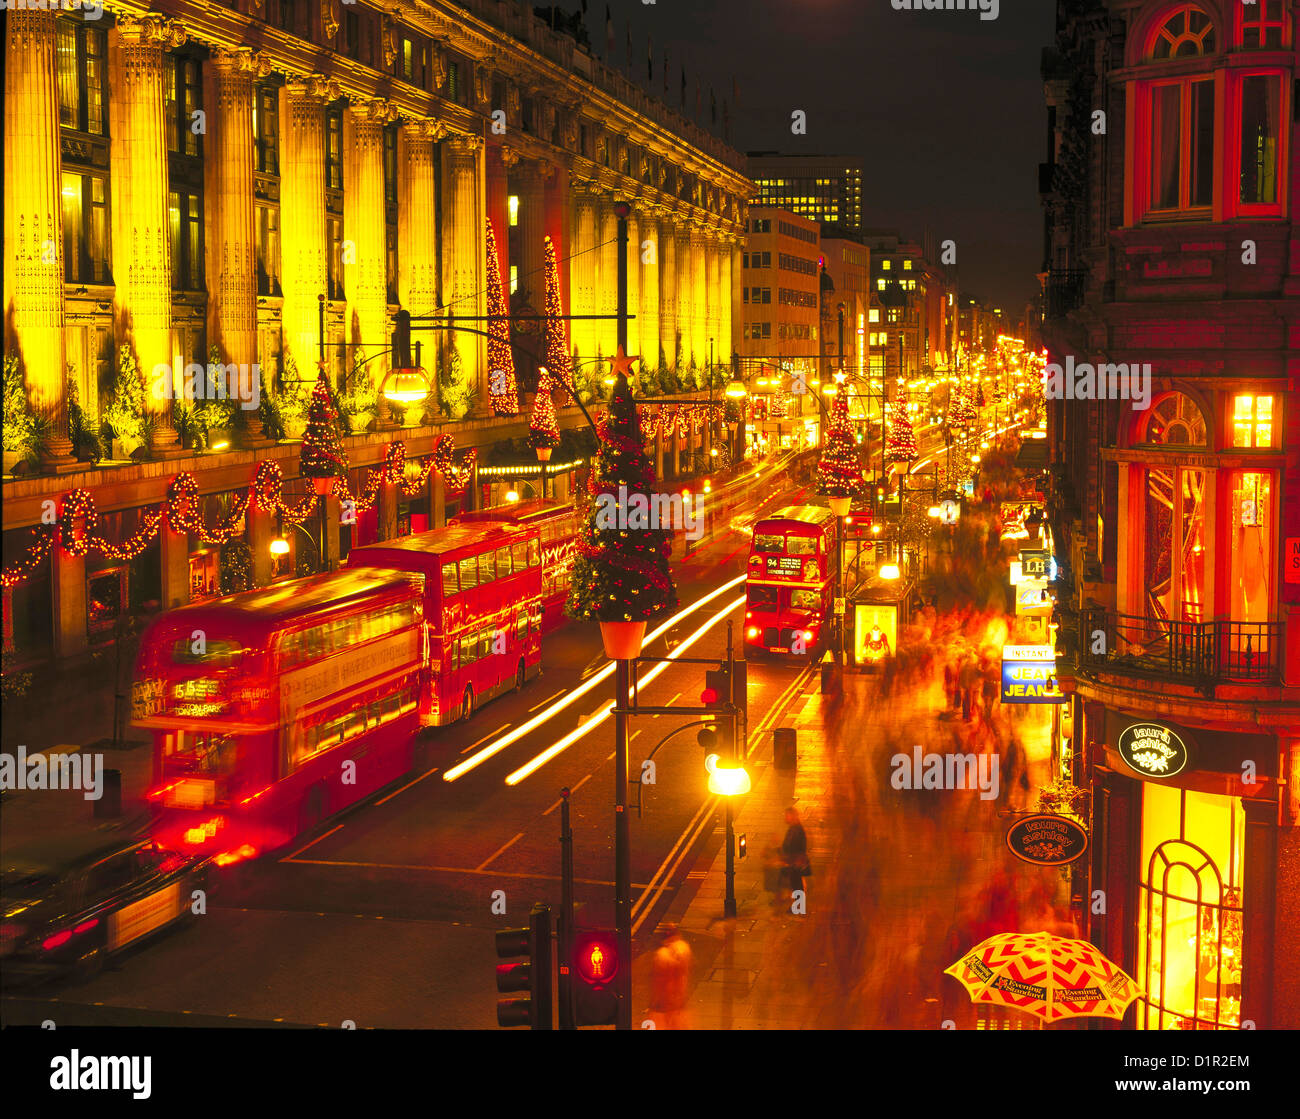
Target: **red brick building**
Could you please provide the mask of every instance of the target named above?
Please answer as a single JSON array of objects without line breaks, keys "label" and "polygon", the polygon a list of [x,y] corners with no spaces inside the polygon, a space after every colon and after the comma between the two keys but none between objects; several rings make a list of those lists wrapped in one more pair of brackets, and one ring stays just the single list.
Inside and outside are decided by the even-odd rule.
[{"label": "red brick building", "polygon": [[1124,1022],[1142,1030],[1300,1027],[1300,798],[1300,392],[1300,238],[1297,233],[1296,10],[1295,1],[1061,0],[1056,42],[1044,57],[1050,145],[1039,181],[1047,216],[1044,270],[1044,337],[1049,363],[1150,367],[1149,399],[1049,398],[1050,519],[1060,574],[1058,610],[1062,687],[1073,696],[1059,723],[1060,776],[1091,787],[1091,866],[1075,887],[1090,939],[1134,976],[1144,992]]}]

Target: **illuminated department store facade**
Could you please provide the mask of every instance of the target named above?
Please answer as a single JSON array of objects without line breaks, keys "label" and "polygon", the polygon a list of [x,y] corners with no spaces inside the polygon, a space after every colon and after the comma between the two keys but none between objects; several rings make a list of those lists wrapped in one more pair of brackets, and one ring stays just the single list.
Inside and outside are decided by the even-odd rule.
[{"label": "illuminated department store facade", "polygon": [[1044,267],[1045,342],[1050,362],[1151,363],[1151,406],[1138,411],[1130,401],[1054,400],[1047,405],[1053,456],[1050,515],[1062,575],[1057,607],[1071,778],[1091,788],[1091,860],[1087,890],[1075,890],[1092,940],[1133,975],[1145,993],[1124,1022],[1139,1029],[1300,1028],[1300,538],[1300,246],[1297,242],[1296,6],[1293,0],[1170,2],[1166,0],[1071,0],[1060,7],[1056,45],[1043,60],[1052,140],[1039,180],[1048,219]]},{"label": "illuminated department store facade", "polygon": [[[672,369],[731,359],[733,274],[738,274],[750,182],[740,154],[519,4],[498,0],[392,5],[334,0],[158,1],[109,0],[105,12],[16,10],[6,12],[5,353],[20,360],[30,412],[50,430],[35,468],[4,478],[5,666],[48,657],[66,661],[112,639],[115,617],[151,603],[170,608],[214,589],[211,543],[168,522],[142,551],[132,545],[181,473],[195,477],[204,523],[219,522],[268,459],[282,472],[286,503],[312,492],[298,473],[299,441],[269,438],[255,412],[243,437],[199,452],[175,428],[169,401],[148,400],[148,462],[116,445],[97,468],[77,459],[69,429],[70,395],[91,427],[101,425],[124,347],[146,375],[160,363],[260,365],[265,381],[292,368],[309,388],[320,358],[337,387],[359,359],[376,387],[384,384],[396,311],[426,314],[451,304],[461,316],[486,315],[486,221],[491,221],[502,280],[515,313],[543,313],[544,237],[554,241],[564,313],[612,316],[616,309],[616,202],[630,203],[629,352]],[[493,415],[485,338],[464,331],[418,334],[427,368],[447,367],[464,406],[398,429],[384,417],[344,440],[355,494],[400,437],[409,464],[450,433],[457,456],[525,435],[529,417]],[[436,469],[413,497],[384,480],[368,518],[350,530],[331,509],[324,548],[333,560],[360,538],[440,525],[456,505]],[[34,560],[28,542],[68,493],[90,492],[110,554],[79,555],[59,545]],[[258,586],[277,575],[269,543],[285,529],[253,501],[242,529]],[[570,322],[572,356],[586,374],[616,352],[614,319]],[[704,447],[709,435],[694,423],[662,426],[652,445],[662,477]],[[514,326],[523,349],[539,352],[537,323]],[[583,422],[572,407],[559,415],[564,429]]]}]

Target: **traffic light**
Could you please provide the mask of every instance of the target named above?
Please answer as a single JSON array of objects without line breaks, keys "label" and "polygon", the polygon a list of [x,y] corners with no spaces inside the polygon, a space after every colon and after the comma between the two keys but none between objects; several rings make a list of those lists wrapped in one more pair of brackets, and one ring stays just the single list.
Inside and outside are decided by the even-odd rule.
[{"label": "traffic light", "polygon": [[[701,705],[715,711],[724,716],[731,701],[731,677],[726,667],[715,670],[707,670],[705,676],[705,686],[701,694]],[[713,725],[702,728],[697,735],[698,744],[709,752],[716,752],[720,743],[727,745],[730,723],[729,717],[719,718],[715,716],[705,716],[713,719]]]},{"label": "traffic light", "polygon": [[498,999],[497,1022],[502,1027],[526,1026],[539,1030],[551,1030],[551,920],[549,906],[538,904],[533,907],[528,928],[503,930],[496,933],[496,952],[499,959],[527,957],[526,961],[496,965],[497,990],[501,993],[529,992],[528,998]]},{"label": "traffic light", "polygon": [[576,978],[573,984],[574,1022],[575,1026],[616,1024],[619,1004],[614,982],[621,964],[615,932],[606,930],[591,930],[577,934],[574,940],[572,959],[572,973]]}]

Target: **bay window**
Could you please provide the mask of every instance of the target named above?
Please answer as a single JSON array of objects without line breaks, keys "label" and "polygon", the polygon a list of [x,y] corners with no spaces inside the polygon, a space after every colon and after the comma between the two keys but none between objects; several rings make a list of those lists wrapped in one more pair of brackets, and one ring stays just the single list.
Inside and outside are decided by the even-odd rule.
[{"label": "bay window", "polygon": [[1240,152],[1239,169],[1239,201],[1244,205],[1275,205],[1278,201],[1278,177],[1282,78],[1280,74],[1256,74],[1241,78],[1239,125]]},{"label": "bay window", "polygon": [[1197,78],[1153,85],[1151,89],[1151,142],[1150,163],[1151,183],[1150,210],[1174,212],[1209,207],[1213,199],[1214,151],[1214,84],[1211,78]]}]

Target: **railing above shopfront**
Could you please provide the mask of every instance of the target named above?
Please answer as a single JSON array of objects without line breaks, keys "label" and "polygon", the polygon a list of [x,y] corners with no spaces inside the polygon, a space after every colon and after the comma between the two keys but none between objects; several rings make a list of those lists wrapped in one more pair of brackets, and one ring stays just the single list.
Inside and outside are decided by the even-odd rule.
[{"label": "railing above shopfront", "polygon": [[1197,622],[1121,614],[1098,607],[1088,607],[1080,614],[1079,665],[1084,668],[1123,671],[1138,676],[1184,681],[1198,687],[1222,683],[1279,684],[1284,632],[1281,622],[1254,622],[1227,620]]}]

